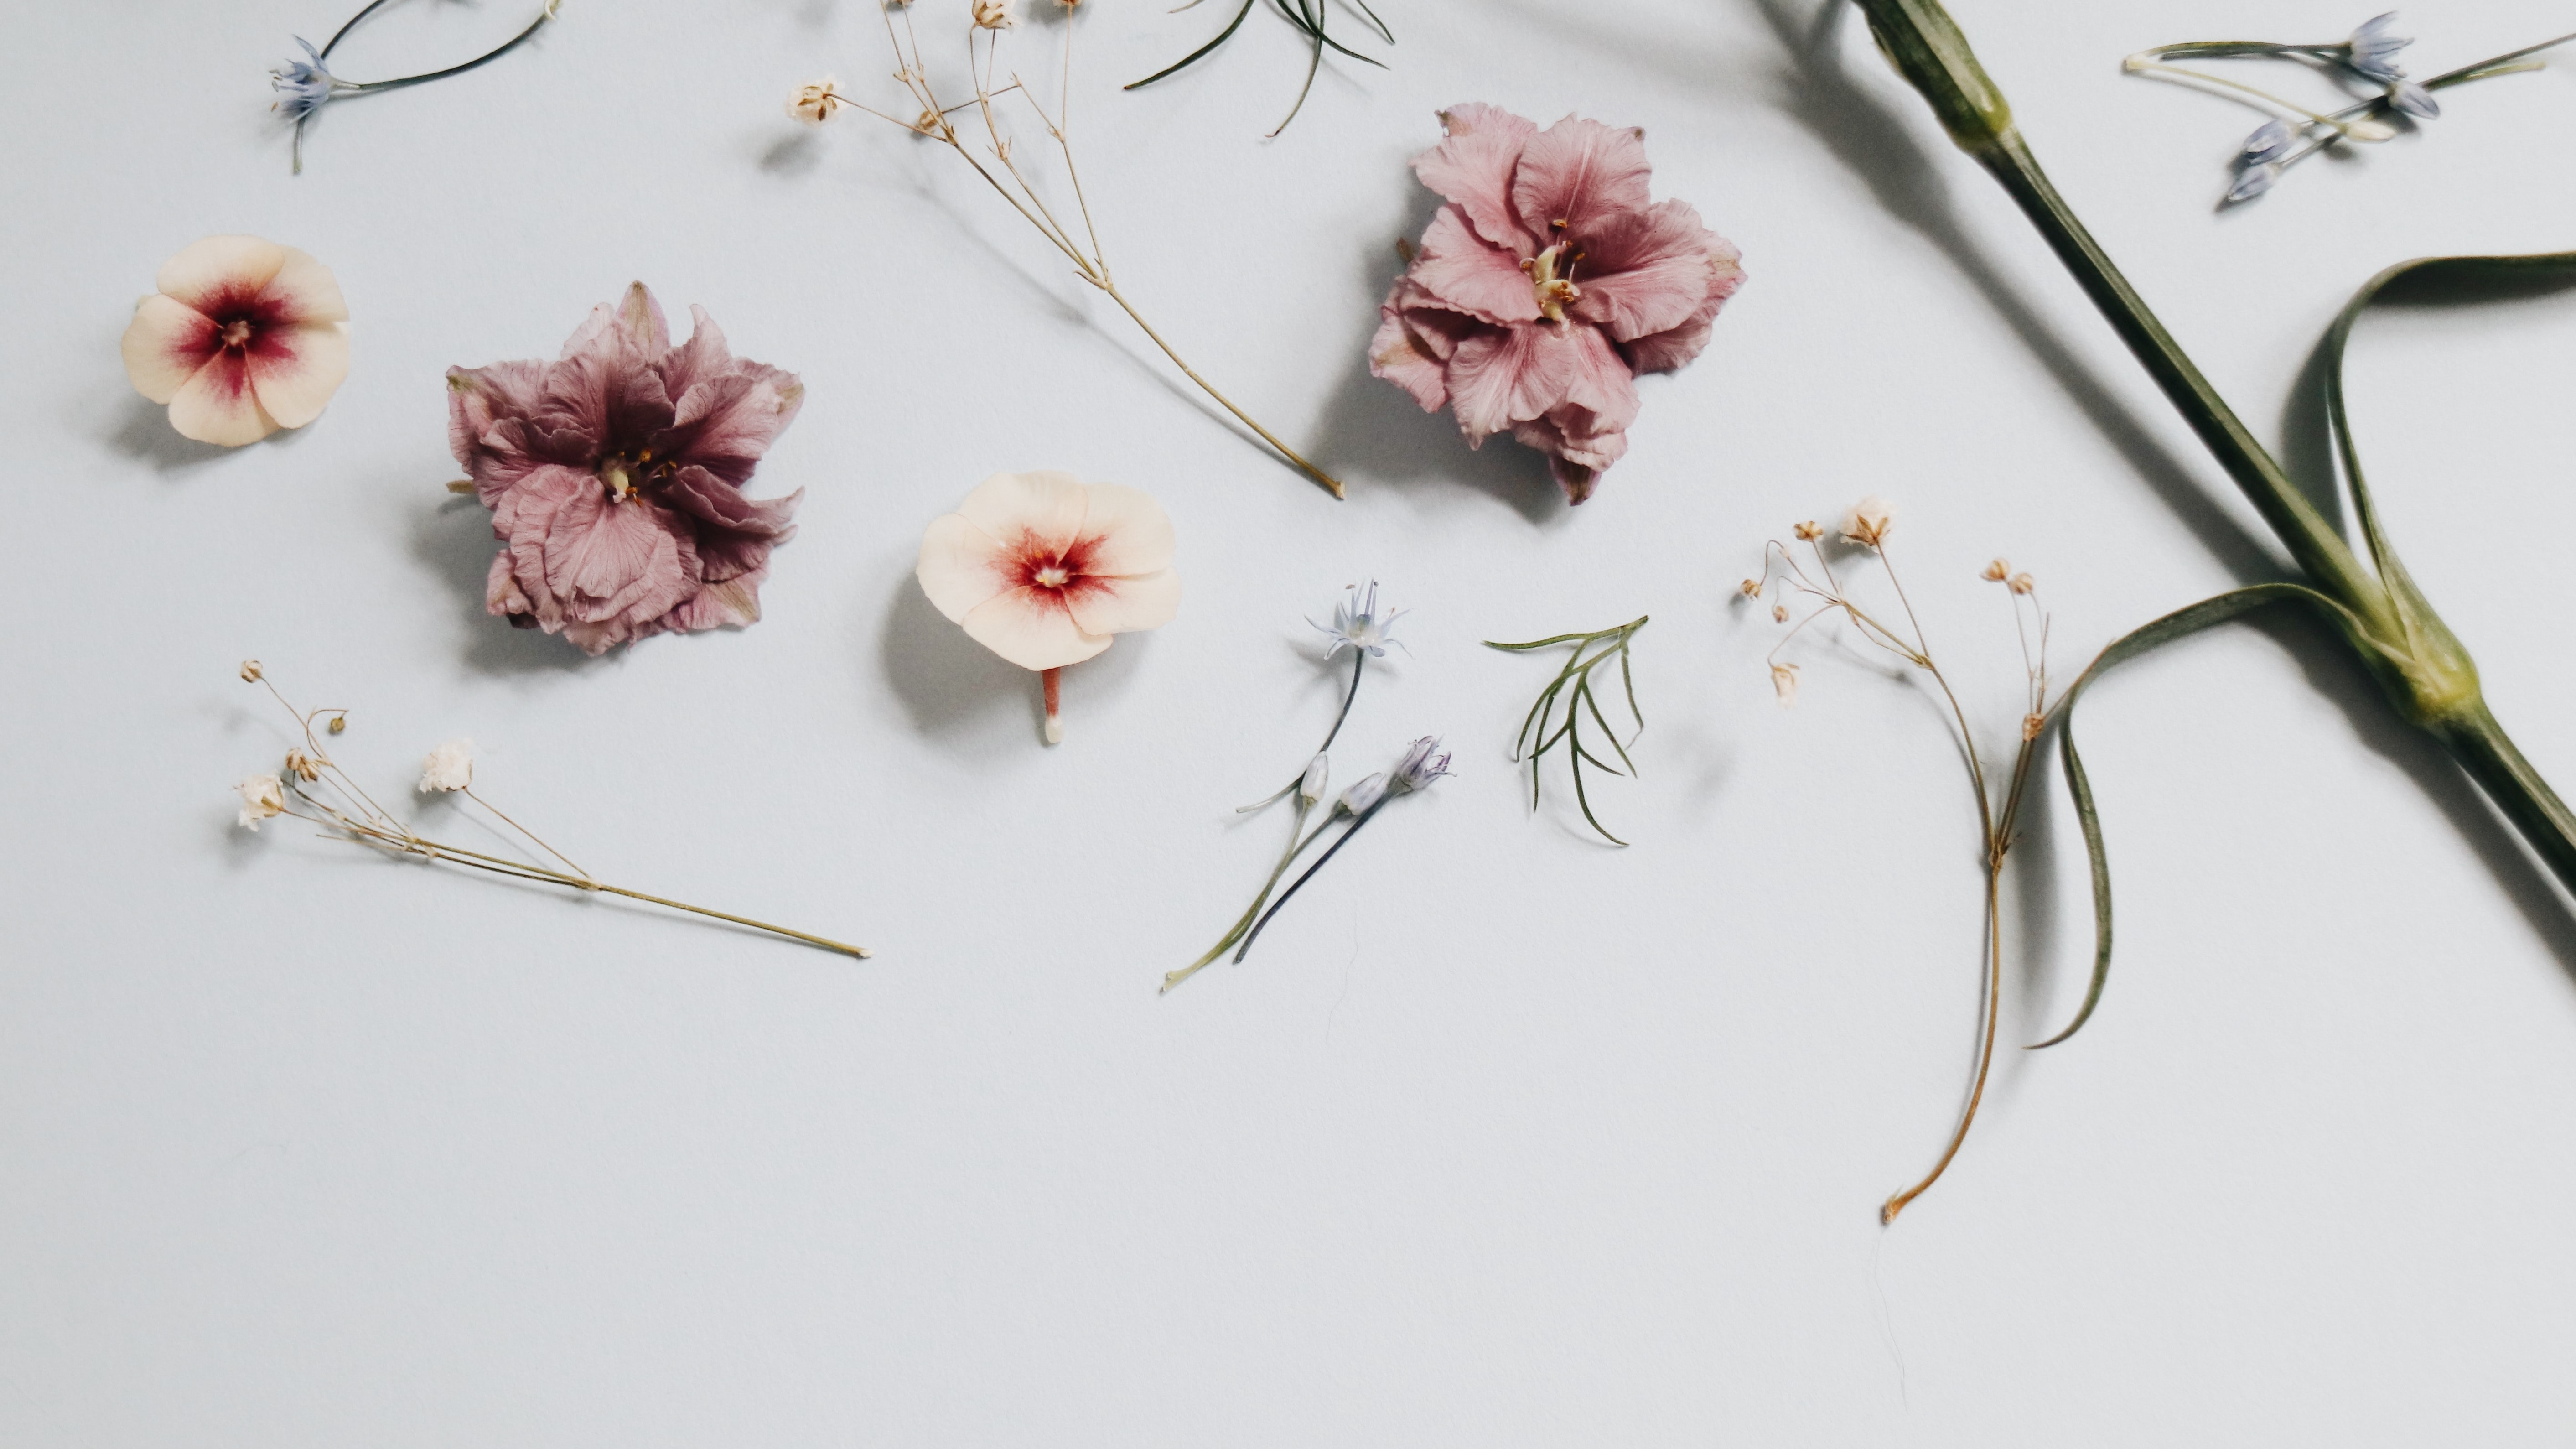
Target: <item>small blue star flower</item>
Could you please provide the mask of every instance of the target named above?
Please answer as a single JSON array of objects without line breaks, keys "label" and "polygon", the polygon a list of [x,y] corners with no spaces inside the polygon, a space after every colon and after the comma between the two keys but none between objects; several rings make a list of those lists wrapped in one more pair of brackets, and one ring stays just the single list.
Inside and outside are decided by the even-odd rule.
[{"label": "small blue star flower", "polygon": [[2397,53],[2413,43],[2411,37],[2401,37],[2389,33],[2397,14],[2393,11],[2376,16],[2356,29],[2347,42],[2347,64],[2356,72],[2367,78],[2385,84],[2393,84],[2403,79],[2405,72],[2395,59]]},{"label": "small blue star flower", "polygon": [[272,86],[282,97],[273,105],[290,120],[299,123],[348,85],[330,74],[322,63],[322,57],[308,41],[296,36],[296,42],[305,52],[307,60],[288,60],[282,69],[271,70]]},{"label": "small blue star flower", "polygon": [[1372,579],[1363,595],[1359,586],[1351,586],[1348,599],[1337,605],[1332,625],[1314,625],[1331,639],[1325,658],[1333,659],[1345,648],[1362,651],[1373,657],[1384,657],[1387,644],[1398,642],[1391,637],[1391,626],[1403,611],[1378,612],[1376,582]]}]

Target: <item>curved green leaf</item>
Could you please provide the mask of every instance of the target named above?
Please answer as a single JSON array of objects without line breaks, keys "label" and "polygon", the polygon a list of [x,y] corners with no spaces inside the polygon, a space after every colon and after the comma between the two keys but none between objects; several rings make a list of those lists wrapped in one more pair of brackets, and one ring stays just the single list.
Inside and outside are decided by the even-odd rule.
[{"label": "curved green leaf", "polygon": [[2075,743],[2072,726],[2073,709],[2082,692],[2108,668],[2172,641],[2274,603],[2300,601],[2314,606],[2352,638],[2356,648],[2367,648],[2364,625],[2356,615],[2316,589],[2292,583],[2266,583],[2227,592],[2158,618],[2108,645],[2070,686],[2053,711],[2058,716],[2060,754],[2068,791],[2083,831],[2090,867],[2097,941],[2094,964],[2084,1000],[2073,1020],[2059,1033],[2028,1048],[2034,1050],[2056,1045],[2073,1036],[2095,1011],[2107,981],[2113,941],[2110,878],[2103,835],[2089,781]]}]

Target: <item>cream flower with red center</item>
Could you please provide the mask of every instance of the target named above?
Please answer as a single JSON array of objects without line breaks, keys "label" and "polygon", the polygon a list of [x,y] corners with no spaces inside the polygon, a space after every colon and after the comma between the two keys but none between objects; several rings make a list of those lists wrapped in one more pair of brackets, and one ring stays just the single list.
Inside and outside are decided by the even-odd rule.
[{"label": "cream flower with red center", "polygon": [[331,270],[302,251],[248,236],[216,236],[197,241],[166,262],[156,276],[157,293],[142,299],[121,342],[130,381],[147,399],[168,406],[171,425],[185,437],[226,446],[247,445],[281,428],[299,428],[316,418],[346,376],[349,360],[347,309]]},{"label": "cream flower with red center", "polygon": [[1181,589],[1172,565],[1175,545],[1172,525],[1159,504],[1142,491],[1114,484],[1085,484],[1062,472],[1000,473],[980,484],[954,512],[934,520],[924,535],[916,575],[933,606],[1002,658],[1045,675],[1050,741],[1057,737],[1057,671],[1107,650],[1114,634],[1159,628],[1175,614]]}]

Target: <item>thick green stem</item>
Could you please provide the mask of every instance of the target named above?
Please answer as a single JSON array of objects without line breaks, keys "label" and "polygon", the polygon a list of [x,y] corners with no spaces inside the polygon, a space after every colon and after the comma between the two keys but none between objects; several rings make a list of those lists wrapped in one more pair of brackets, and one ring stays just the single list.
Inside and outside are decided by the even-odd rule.
[{"label": "thick green stem", "polygon": [[2049,242],[2061,261],[2320,590],[2350,609],[2358,625],[2344,636],[2411,722],[2433,734],[2480,785],[2567,887],[2576,891],[2576,817],[2516,749],[2484,703],[2469,656],[2383,546],[2379,573],[2365,565],[2211,386],[2051,185],[2013,123],[2009,107],[1938,0],[1857,0],[1884,55],[1925,98],[1954,141],[1995,176]]}]

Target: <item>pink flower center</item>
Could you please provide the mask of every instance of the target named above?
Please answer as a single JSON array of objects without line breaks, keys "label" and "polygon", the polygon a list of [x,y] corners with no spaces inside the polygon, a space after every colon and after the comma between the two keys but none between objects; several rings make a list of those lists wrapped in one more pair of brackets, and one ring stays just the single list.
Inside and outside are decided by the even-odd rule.
[{"label": "pink flower center", "polygon": [[1107,587],[1107,583],[1090,573],[1101,542],[1099,538],[1079,538],[1059,544],[1025,533],[1006,554],[1005,572],[1015,586],[1034,595],[1040,604],[1067,608],[1072,600]]}]

